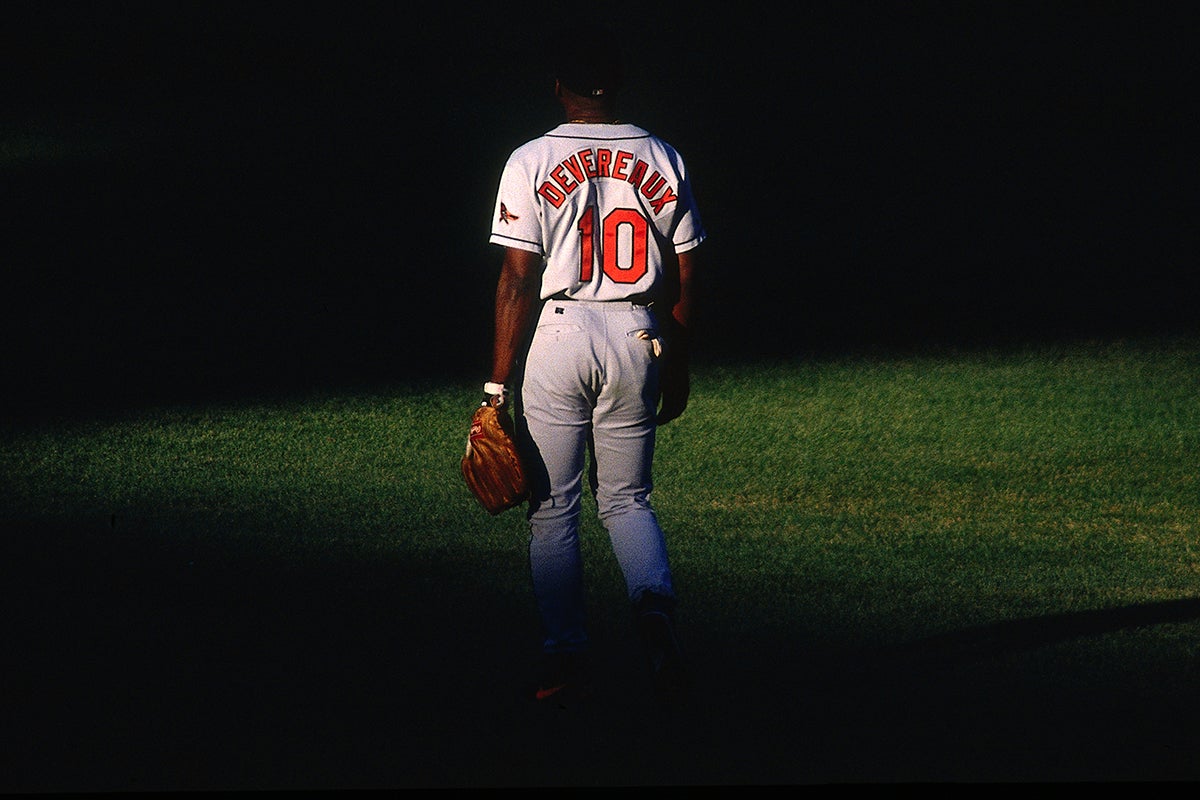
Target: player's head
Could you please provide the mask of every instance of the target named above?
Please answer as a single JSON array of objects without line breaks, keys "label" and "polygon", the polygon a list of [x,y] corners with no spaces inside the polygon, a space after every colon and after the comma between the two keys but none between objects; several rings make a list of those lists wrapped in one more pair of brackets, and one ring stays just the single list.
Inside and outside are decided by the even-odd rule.
[{"label": "player's head", "polygon": [[557,61],[554,66],[556,79],[563,88],[577,96],[594,100],[612,100],[624,86],[624,72],[618,44],[620,40],[604,29],[590,29],[581,33],[578,29],[567,32],[559,44]]}]

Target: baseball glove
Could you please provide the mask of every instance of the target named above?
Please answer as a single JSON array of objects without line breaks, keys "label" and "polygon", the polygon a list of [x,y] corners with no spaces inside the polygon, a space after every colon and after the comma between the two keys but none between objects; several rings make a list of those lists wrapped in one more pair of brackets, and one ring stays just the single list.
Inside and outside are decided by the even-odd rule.
[{"label": "baseball glove", "polygon": [[489,513],[495,515],[521,504],[528,496],[528,487],[522,463],[513,440],[513,422],[507,412],[485,401],[473,414],[465,454],[461,463],[462,472],[468,487]]}]

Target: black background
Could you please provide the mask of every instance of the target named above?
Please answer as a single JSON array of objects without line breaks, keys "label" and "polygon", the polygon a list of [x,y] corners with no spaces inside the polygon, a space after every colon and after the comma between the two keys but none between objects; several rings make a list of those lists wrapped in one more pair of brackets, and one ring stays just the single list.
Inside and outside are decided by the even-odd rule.
[{"label": "black background", "polygon": [[[496,182],[510,150],[559,122],[548,62],[580,22],[539,15],[531,6],[457,6],[414,12],[392,4],[145,4],[36,5],[13,13],[6,28],[5,355],[13,408],[137,403],[218,393],[390,384],[429,377],[479,378],[489,367],[491,299],[500,253],[486,242]],[[834,352],[1194,332],[1196,177],[1192,120],[1194,26],[1170,4],[1094,3],[1010,4],[884,4],[794,5],[789,12],[656,10],[614,5],[595,15],[616,32],[633,74],[622,112],[675,144],[690,165],[707,228],[701,350],[710,358],[797,357]]]}]

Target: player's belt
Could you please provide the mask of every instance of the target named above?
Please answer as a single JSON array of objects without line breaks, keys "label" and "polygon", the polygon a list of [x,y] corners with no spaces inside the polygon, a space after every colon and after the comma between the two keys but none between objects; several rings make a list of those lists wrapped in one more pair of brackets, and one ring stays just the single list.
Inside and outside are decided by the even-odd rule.
[{"label": "player's belt", "polygon": [[[609,301],[597,301],[600,302],[613,302],[630,303],[634,305],[645,306],[651,306],[654,302],[654,298],[648,294],[644,293]],[[547,300],[558,301],[577,301],[577,298],[569,296],[563,291],[550,296]]]}]

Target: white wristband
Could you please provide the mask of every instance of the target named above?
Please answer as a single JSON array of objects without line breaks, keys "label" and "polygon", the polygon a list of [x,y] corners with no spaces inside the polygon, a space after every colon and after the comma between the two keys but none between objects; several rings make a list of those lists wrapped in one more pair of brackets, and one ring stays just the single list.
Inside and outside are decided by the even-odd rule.
[{"label": "white wristband", "polygon": [[507,390],[504,384],[492,382],[489,381],[484,384],[483,390],[486,395],[503,395],[507,394]]}]

